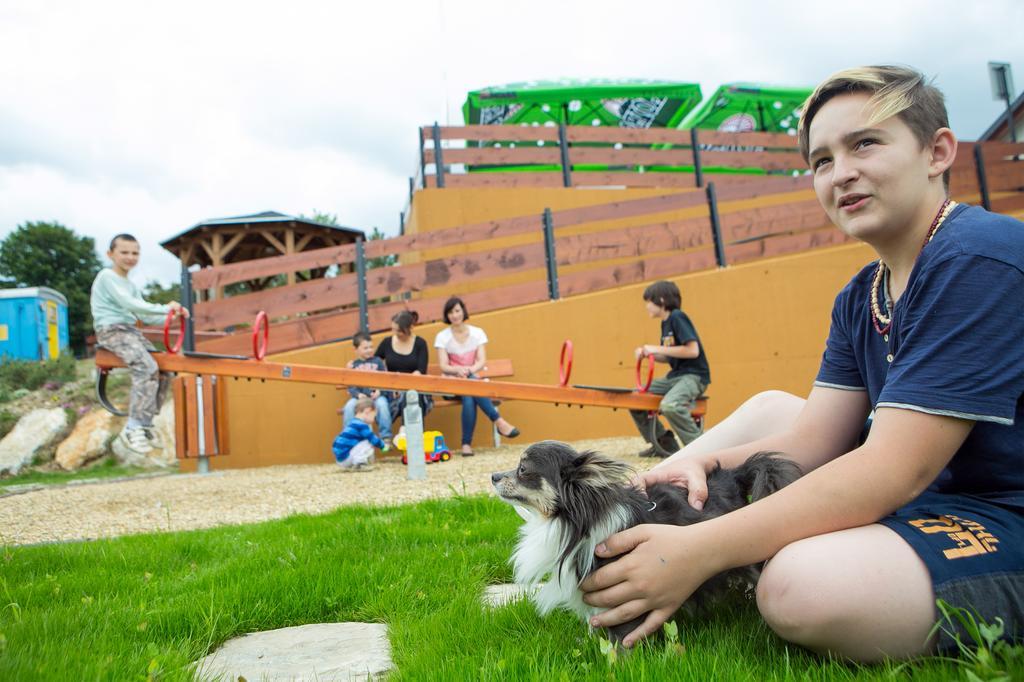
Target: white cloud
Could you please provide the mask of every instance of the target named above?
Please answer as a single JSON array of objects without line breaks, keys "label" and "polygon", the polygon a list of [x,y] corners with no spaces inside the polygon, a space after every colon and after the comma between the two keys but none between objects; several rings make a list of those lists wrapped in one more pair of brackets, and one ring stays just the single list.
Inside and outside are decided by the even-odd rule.
[{"label": "white cloud", "polygon": [[178,263],[157,244],[204,219],[271,209],[289,213],[325,211],[351,227],[395,229],[417,164],[416,127],[436,120],[458,124],[466,91],[492,84],[555,77],[648,77],[700,82],[706,95],[728,80],[809,86],[836,69],[861,63],[904,62],[935,76],[947,95],[953,128],[968,140],[983,131],[1002,109],[991,99],[985,65],[988,60],[1010,61],[1024,83],[1024,50],[1017,31],[1024,22],[1024,5],[1013,0],[979,2],[867,0],[837,7],[801,0],[783,4],[746,0],[717,5],[661,0],[635,4],[525,0],[512,6],[456,0],[378,3],[185,1],[163,6],[134,2],[12,1],[0,5],[0,238],[24,221],[55,219],[102,244],[118,231],[137,231],[144,251],[138,279],[176,279]]}]

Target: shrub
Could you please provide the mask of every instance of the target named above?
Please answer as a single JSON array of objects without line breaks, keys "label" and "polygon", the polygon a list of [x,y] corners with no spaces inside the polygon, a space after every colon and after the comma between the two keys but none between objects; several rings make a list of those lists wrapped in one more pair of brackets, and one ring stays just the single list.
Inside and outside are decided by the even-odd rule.
[{"label": "shrub", "polygon": [[73,356],[68,352],[56,359],[42,362],[19,360],[7,360],[0,363],[0,402],[4,395],[9,395],[18,389],[36,390],[48,382],[61,383],[74,380],[76,376],[76,364]]},{"label": "shrub", "polygon": [[4,437],[12,430],[19,420],[19,417],[13,413],[7,410],[0,410],[0,440]]}]

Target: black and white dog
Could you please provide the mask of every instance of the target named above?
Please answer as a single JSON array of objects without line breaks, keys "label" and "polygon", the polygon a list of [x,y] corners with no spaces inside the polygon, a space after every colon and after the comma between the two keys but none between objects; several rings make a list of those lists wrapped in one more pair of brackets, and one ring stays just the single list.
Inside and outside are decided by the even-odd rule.
[{"label": "black and white dog", "polygon": [[[799,478],[799,466],[775,453],[761,452],[750,457],[743,465],[734,469],[715,468],[707,477],[709,496],[702,510],[693,509],[687,502],[688,490],[671,484],[653,484],[644,493],[628,484],[633,470],[628,464],[591,452],[580,453],[559,441],[542,441],[527,447],[516,470],[492,473],[492,482],[500,498],[514,506],[527,522],[520,528],[520,538],[512,558],[516,581],[521,585],[540,586],[533,599],[542,616],[559,607],[574,611],[584,622],[601,610],[584,603],[578,585],[587,575],[613,560],[594,557],[595,547],[616,532],[644,523],[688,525],[716,517],[764,497]],[[745,567],[715,577],[701,586],[695,597],[726,586],[730,574],[756,580],[757,567]],[[646,613],[635,620],[609,629],[609,637],[617,644],[644,620]]]}]

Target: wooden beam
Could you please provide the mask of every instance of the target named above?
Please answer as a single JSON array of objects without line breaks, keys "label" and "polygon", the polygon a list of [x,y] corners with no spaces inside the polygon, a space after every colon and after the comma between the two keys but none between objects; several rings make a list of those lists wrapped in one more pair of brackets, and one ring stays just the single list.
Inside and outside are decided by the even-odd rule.
[{"label": "wooden beam", "polygon": [[197,242],[207,254],[211,262],[214,263],[216,258],[216,254],[212,247],[207,242],[206,238],[201,238],[197,240]]},{"label": "wooden beam", "polygon": [[264,228],[256,231],[260,234],[276,249],[282,254],[286,254],[286,247],[281,241],[277,239],[269,229]]},{"label": "wooden beam", "polygon": [[[295,245],[295,231],[294,227],[290,225],[285,229],[285,255],[288,256],[292,255],[296,252]],[[296,277],[294,271],[291,270],[287,272],[287,285],[293,285],[296,283]]]},{"label": "wooden beam", "polygon": [[[297,383],[336,385],[356,385],[389,390],[416,390],[427,393],[446,395],[461,395],[503,400],[518,400],[569,405],[582,405],[641,410],[658,410],[662,396],[650,394],[612,392],[600,390],[514,382],[489,381],[389,372],[367,372],[341,368],[222,358],[193,358],[156,352],[153,357],[162,371],[214,374],[218,376],[261,379]],[[123,362],[109,351],[98,350],[95,359],[97,367],[124,367]],[[195,386],[192,382],[192,393],[194,397]],[[189,432],[190,446],[193,435]]]},{"label": "wooden beam", "polygon": [[241,241],[246,236],[246,232],[242,231],[233,235],[223,247],[221,251],[222,261],[226,259],[231,252]]}]

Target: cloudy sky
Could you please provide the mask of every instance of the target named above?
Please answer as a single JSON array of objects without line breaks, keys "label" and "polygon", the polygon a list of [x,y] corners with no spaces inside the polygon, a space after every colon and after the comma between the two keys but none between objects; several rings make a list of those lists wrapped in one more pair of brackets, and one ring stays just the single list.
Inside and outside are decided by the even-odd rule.
[{"label": "cloudy sky", "polygon": [[460,109],[468,90],[516,81],[564,77],[659,78],[700,83],[706,96],[723,82],[741,81],[810,86],[837,69],[867,63],[904,63],[925,71],[945,91],[955,133],[972,140],[998,116],[1004,106],[991,98],[987,61],[1010,61],[1020,87],[1024,85],[1024,4],[1018,0],[860,0],[855,3],[743,0],[722,3],[651,0],[634,3],[565,0],[489,3],[452,0],[401,2],[180,0],[176,2],[0,0],[0,239],[26,220],[56,220],[104,245],[116,232],[129,231],[139,236],[144,254],[136,279],[176,280],[179,263],[157,244],[204,219],[273,210],[291,214],[335,213],[343,225],[395,233],[407,194],[407,179],[418,166],[416,126],[436,121],[462,124]]}]

